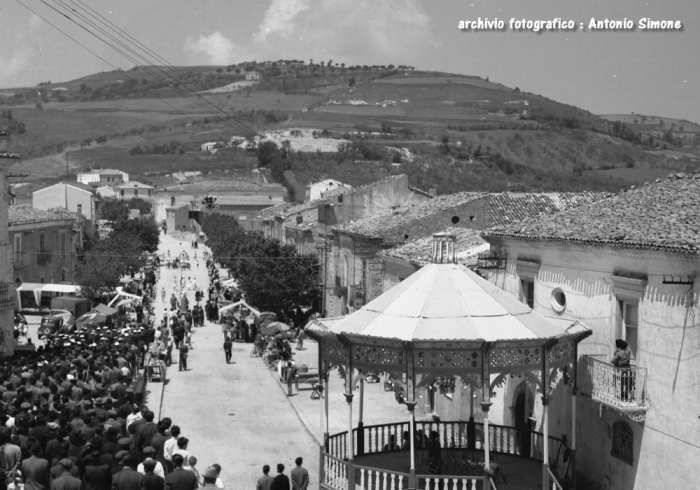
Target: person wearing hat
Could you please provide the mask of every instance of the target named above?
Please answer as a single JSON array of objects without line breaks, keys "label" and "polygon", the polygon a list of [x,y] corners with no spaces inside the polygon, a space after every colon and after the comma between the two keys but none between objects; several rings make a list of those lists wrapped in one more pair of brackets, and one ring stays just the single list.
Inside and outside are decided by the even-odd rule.
[{"label": "person wearing hat", "polygon": [[134,469],[136,462],[129,453],[122,458],[123,469],[120,471],[112,475],[112,490],[140,490],[143,480],[143,475]]},{"label": "person wearing hat", "polygon": [[150,446],[146,446],[143,450],[144,461],[137,466],[137,471],[143,475],[145,475],[145,468],[144,464],[149,461],[154,461],[155,463],[154,469],[152,470],[154,474],[159,476],[163,478],[165,477],[165,473],[163,465],[159,461],[155,461],[156,451],[155,447]]},{"label": "person wearing hat", "polygon": [[59,464],[55,467],[60,471],[60,475],[53,480],[50,486],[50,490],[81,490],[82,486],[82,481],[78,478],[71,474],[75,467],[72,460],[67,458],[59,460]]},{"label": "person wearing hat", "polygon": [[215,489],[219,488],[215,484],[218,477],[218,473],[214,467],[210,466],[204,471],[203,476],[204,485],[203,488]]}]

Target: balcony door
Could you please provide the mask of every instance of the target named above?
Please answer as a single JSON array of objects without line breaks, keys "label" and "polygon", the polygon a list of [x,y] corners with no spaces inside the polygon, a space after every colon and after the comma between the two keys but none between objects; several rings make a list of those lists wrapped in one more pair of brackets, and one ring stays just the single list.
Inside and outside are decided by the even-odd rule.
[{"label": "balcony door", "polygon": [[638,356],[638,319],[639,303],[622,299],[618,299],[618,333],[619,337],[626,341],[632,353],[632,363],[635,364]]}]

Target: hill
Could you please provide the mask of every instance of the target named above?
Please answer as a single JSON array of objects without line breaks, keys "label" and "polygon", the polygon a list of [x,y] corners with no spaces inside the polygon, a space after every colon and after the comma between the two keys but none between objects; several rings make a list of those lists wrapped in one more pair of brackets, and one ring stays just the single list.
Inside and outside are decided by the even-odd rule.
[{"label": "hill", "polygon": [[[226,147],[231,137],[266,128],[272,132],[304,127],[326,137],[351,141],[337,154],[301,154],[286,160],[288,184],[301,187],[306,183],[327,176],[358,185],[393,172],[408,173],[414,186],[438,189],[440,193],[467,189],[614,190],[678,171],[696,172],[700,156],[698,124],[650,116],[624,115],[597,116],[585,110],[476,76],[417,71],[411,67],[310,65],[294,60],[214,67],[139,67],[96,74],[64,83],[12,89],[0,95],[0,107],[5,123],[21,121],[25,131],[13,131],[10,149],[26,158],[12,169],[33,171],[35,177],[45,178],[100,166],[118,168],[144,177],[180,170],[217,172],[256,165],[250,152]],[[224,150],[216,156],[200,153],[201,143],[216,140]],[[259,81],[243,82],[247,73],[258,73]]]}]

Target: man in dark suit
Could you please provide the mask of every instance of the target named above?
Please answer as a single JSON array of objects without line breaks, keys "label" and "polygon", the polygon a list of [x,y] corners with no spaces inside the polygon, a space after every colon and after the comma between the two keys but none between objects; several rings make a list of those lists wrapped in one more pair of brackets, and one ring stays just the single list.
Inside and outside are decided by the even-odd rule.
[{"label": "man in dark suit", "polygon": [[278,464],[277,467],[278,475],[274,479],[271,486],[271,490],[291,490],[289,478],[283,473],[285,468],[284,464]]},{"label": "man in dark suit", "polygon": [[152,460],[147,460],[143,463],[144,469],[144,473],[142,487],[143,490],[164,490],[165,486],[164,479],[153,472],[156,466],[156,461]]},{"label": "man in dark suit", "polygon": [[169,426],[165,421],[160,421],[157,425],[157,429],[158,431],[156,435],[154,435],[152,440],[151,445],[156,451],[155,458],[156,461],[160,462],[164,469],[166,466],[166,461],[164,455],[164,450],[165,442],[170,438],[164,434]]},{"label": "man in dark suit", "polygon": [[24,486],[26,490],[47,490],[49,487],[49,462],[45,459],[38,457],[42,452],[42,446],[38,443],[34,443],[31,449],[31,456],[22,462],[21,467],[22,476],[24,481]]},{"label": "man in dark suit", "polygon": [[152,440],[158,431],[157,425],[153,422],[154,414],[152,411],[148,410],[143,413],[144,422],[138,425],[136,429],[136,446],[139,451],[142,451],[144,447],[151,446]]},{"label": "man in dark suit", "polygon": [[134,469],[135,463],[131,455],[127,455],[122,458],[123,469],[112,476],[112,490],[140,490],[143,480],[143,476]]},{"label": "man in dark suit", "polygon": [[183,457],[179,454],[174,454],[172,457],[173,471],[165,476],[165,486],[166,490],[192,490],[198,487],[197,477],[195,476],[194,472],[186,470],[182,468],[183,462]]},{"label": "man in dark suit", "polygon": [[51,490],[81,490],[82,486],[81,480],[71,475],[71,470],[74,468],[72,460],[65,458],[59,461],[59,466],[62,472],[59,477],[53,480],[51,486]]}]

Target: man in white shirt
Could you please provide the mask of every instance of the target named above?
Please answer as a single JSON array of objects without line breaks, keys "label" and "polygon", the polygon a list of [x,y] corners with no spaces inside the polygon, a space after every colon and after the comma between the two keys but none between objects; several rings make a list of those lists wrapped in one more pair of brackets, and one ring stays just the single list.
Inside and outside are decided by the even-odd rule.
[{"label": "man in white shirt", "polygon": [[169,474],[173,470],[172,465],[172,456],[174,452],[177,448],[177,440],[180,434],[180,429],[178,425],[173,425],[170,430],[171,438],[166,441],[164,445],[164,457]]}]

